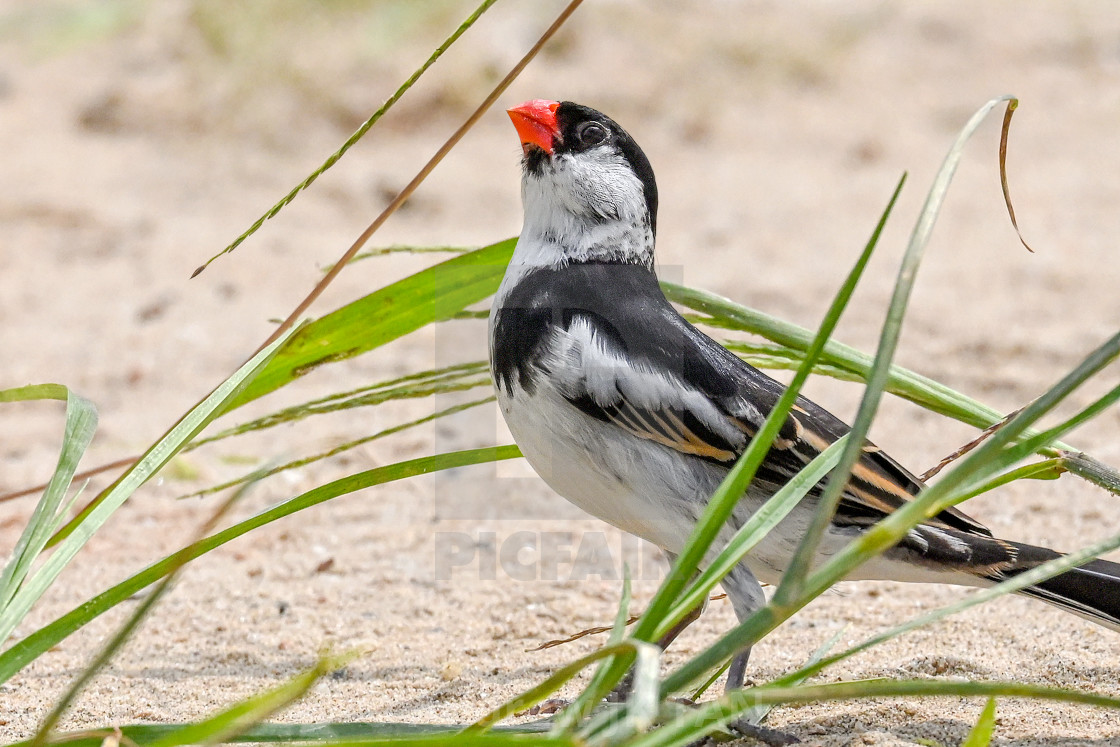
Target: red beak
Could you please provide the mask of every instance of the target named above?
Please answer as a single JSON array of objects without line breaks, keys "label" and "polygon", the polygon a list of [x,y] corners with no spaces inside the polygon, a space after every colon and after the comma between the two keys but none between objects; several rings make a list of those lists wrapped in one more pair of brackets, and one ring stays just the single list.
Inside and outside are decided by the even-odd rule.
[{"label": "red beak", "polygon": [[559,106],[559,102],[544,100],[532,100],[507,110],[510,117],[520,137],[524,152],[528,153],[530,147],[539,147],[550,155],[553,151],[554,141],[560,138],[555,112]]}]

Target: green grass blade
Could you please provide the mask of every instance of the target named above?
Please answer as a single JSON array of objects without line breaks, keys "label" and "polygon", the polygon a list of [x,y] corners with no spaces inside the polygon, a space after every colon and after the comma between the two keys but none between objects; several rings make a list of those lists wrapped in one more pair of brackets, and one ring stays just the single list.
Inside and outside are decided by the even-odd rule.
[{"label": "green grass blade", "polygon": [[528,745],[546,747],[585,747],[570,737],[512,731],[496,734],[490,731],[484,734],[450,735],[436,733],[408,737],[406,730],[398,729],[403,735],[392,735],[392,730],[386,729],[391,736],[362,738],[354,738],[329,742],[330,747],[443,747],[496,747]]},{"label": "green grass blade", "polygon": [[[262,723],[227,739],[229,743],[298,744],[361,745],[391,745],[395,747],[410,745],[430,746],[447,744],[462,747],[474,745],[508,745],[536,744],[577,747],[573,741],[566,738],[553,738],[544,734],[551,724],[540,721],[516,726],[498,726],[482,735],[474,737],[460,735],[461,725],[353,722],[298,724]],[[122,744],[148,745],[193,724],[132,724],[118,727],[93,729],[57,734],[52,743],[75,747],[105,747],[108,740],[120,739]],[[7,747],[30,747],[30,742],[17,742]]]},{"label": "green grass blade", "polygon": [[219,492],[259,477],[269,477],[281,472],[299,468],[318,461],[332,457],[384,437],[407,430],[431,421],[495,401],[494,395],[481,399],[462,403],[404,423],[400,423],[367,436],[338,445],[328,451],[294,460],[268,468],[264,473],[253,472],[232,480],[181,496],[180,499],[199,497]]},{"label": "green grass blade", "polygon": [[[125,623],[75,679],[45,717],[32,741],[32,747],[40,747],[50,741],[49,736],[77,697],[127,641],[166,592],[189,558],[189,546],[174,556],[172,568],[152,592],[143,599]],[[198,535],[199,540],[210,532],[230,509],[244,494],[246,487],[221,504],[211,517],[200,529]]]},{"label": "green grass blade", "polygon": [[630,571],[628,564],[624,564],[623,571],[623,583],[618,610],[607,643],[611,645],[621,642],[625,637],[629,618],[629,612],[632,596]]},{"label": "green grass blade", "polygon": [[69,395],[69,390],[65,385],[47,383],[0,390],[0,403],[42,400],[49,399],[67,402]]},{"label": "green grass blade", "polygon": [[[353,264],[359,261],[398,253],[409,254],[464,254],[476,250],[478,246],[425,246],[403,245],[392,245],[384,247],[380,247],[357,253],[348,264]],[[322,268],[323,273],[329,272],[335,265],[329,264]]]},{"label": "green grass blade", "polygon": [[[769,450],[810,371],[839,320],[877,243],[906,179],[903,175],[855,265],[838,291],[805,355],[804,361],[759,430],[708,503],[684,547],[632,633],[637,640],[649,641],[683,590],[688,580],[703,563],[704,557]],[[630,662],[625,656],[602,667],[575,705],[560,715],[564,728],[570,728],[598,702],[622,676]],[[581,732],[589,735],[603,725],[593,720]],[[736,649],[727,654],[729,658],[740,649]]]},{"label": "green grass blade", "polygon": [[350,358],[390,342],[433,322],[445,319],[496,292],[517,239],[509,239],[467,254],[456,256],[370,294],[305,325],[289,342],[261,374],[227,409],[231,410],[270,392],[324,364]]},{"label": "green grass blade", "polygon": [[536,686],[506,702],[483,717],[463,731],[464,736],[488,731],[493,725],[517,712],[527,709],[543,701],[589,666],[601,660],[621,654],[629,654],[636,657],[642,651],[647,656],[660,657],[660,650],[655,645],[645,642],[629,639],[607,646],[582,657],[556,671],[548,678]]},{"label": "green grass blade", "polygon": [[1120,386],[1117,386],[1068,419],[1058,425],[1025,439],[1017,448],[1022,452],[1033,453],[1053,444],[1058,438],[1085,423],[1100,414],[1120,400]]},{"label": "green grass blade", "polygon": [[[777,318],[712,293],[662,281],[662,286],[670,300],[709,315],[723,327],[756,334],[796,352],[799,361],[814,334],[811,330]],[[892,366],[890,383],[898,395],[929,409],[977,427],[983,428],[1000,421],[1004,416],[994,409],[927,377],[897,366]],[[830,341],[822,353],[821,362],[847,371],[861,381],[866,381],[874,359],[871,355],[836,341]]]},{"label": "green grass blade", "polygon": [[1057,458],[1021,466],[1000,474],[961,494],[953,503],[960,503],[982,494],[1020,479],[1056,480],[1067,471],[1063,467],[1063,459]]},{"label": "green grass blade", "polygon": [[227,742],[251,729],[267,718],[304,696],[319,679],[344,666],[358,654],[350,653],[339,656],[321,656],[315,666],[303,672],[280,685],[241,701],[205,720],[186,725],[147,743],[147,747],[178,747],[182,745],[209,745]]},{"label": "green grass blade", "polygon": [[62,399],[67,403],[62,446],[54,472],[42,497],[37,504],[27,525],[21,534],[0,577],[0,643],[4,642],[23,618],[30,606],[24,605],[9,611],[9,606],[26,579],[32,566],[65,516],[67,508],[64,502],[79,462],[95,433],[98,418],[96,409],[92,403],[60,385],[47,384],[0,391],[0,402],[28,401],[42,399]]},{"label": "green grass blade", "polygon": [[654,635],[659,639],[705,599],[719,581],[725,576],[798,504],[805,494],[831,471],[839,461],[841,450],[847,441],[847,435],[825,449],[758,509],[739,529],[719,554],[701,573],[662,620]]},{"label": "green grass blade", "polygon": [[1047,562],[998,584],[969,595],[957,602],[938,609],[875,635],[846,650],[814,662],[771,683],[777,686],[791,685],[815,675],[835,664],[901,635],[959,613],[967,609],[1036,584],[1120,547],[1120,534]]},{"label": "green grass blade", "polygon": [[1011,697],[1030,698],[1082,704],[1115,709],[1120,708],[1120,699],[1086,692],[1012,682],[977,682],[962,680],[891,680],[881,679],[783,687],[763,686],[731,693],[718,700],[703,705],[662,727],[646,734],[638,735],[622,743],[626,747],[677,747],[690,744],[719,729],[749,708],[760,705],[894,697]]},{"label": "green grass blade", "polygon": [[[806,664],[806,668],[811,667],[821,661],[835,646],[847,630],[847,624],[838,630],[813,652]],[[767,703],[750,707],[742,713],[741,717],[752,723],[757,725],[761,723],[777,704],[773,703]],[[793,676],[783,679],[784,684],[791,686],[802,684],[810,675],[806,674],[798,676]],[[698,700],[698,694],[693,700]]]},{"label": "green grass blade", "polygon": [[996,723],[996,699],[993,697],[988,700],[975,725],[960,747],[989,747],[993,735]]},{"label": "green grass blade", "polygon": [[407,399],[463,390],[490,384],[488,362],[475,361],[411,374],[346,391],[335,393],[276,411],[250,421],[220,431],[211,436],[192,442],[186,450],[192,450],[207,444],[242,434],[263,430],[298,421],[308,417],[363,406],[375,406],[391,400]]},{"label": "green grass blade", "polygon": [[[521,453],[513,446],[501,446],[441,454],[398,463],[354,474],[311,490],[219,532],[191,546],[188,560],[192,560],[254,529],[331,499],[363,488],[446,469],[519,457]],[[38,630],[0,654],[0,683],[5,682],[29,663],[93,619],[165,576],[174,566],[177,557],[173,555],[151,565]]]},{"label": "green grass blade", "polygon": [[90,538],[133,493],[161,468],[213,419],[231,399],[237,395],[268,362],[288,337],[284,335],[272,345],[262,350],[219,386],[176,424],[91,505],[56,535],[56,548],[34,574],[27,579],[0,617],[0,629],[6,628],[13,619],[21,619]]},{"label": "green grass blade", "polygon": [[308,187],[323,173],[330,168],[357,142],[365,135],[368,131],[442,55],[487,10],[497,0],[484,0],[476,9],[385,102],[379,109],[356,130],[347,141],[320,166],[256,221],[243,233],[228,246],[194,271],[192,277],[197,275],[217,258],[236,249],[241,243],[254,233],[268,220],[275,216],[301,192]]},{"label": "green grass blade", "polygon": [[989,101],[973,115],[955,139],[934,179],[910,237],[894,288],[876,353],[861,402],[851,429],[850,438],[841,458],[840,464],[824,490],[812,522],[802,539],[775,594],[774,600],[777,605],[797,605],[818,546],[829,526],[845,489],[851,471],[863,455],[862,449],[888,380],[890,366],[897,348],[903,322],[920,263],[966,144],[990,111],[1000,103],[1012,97],[1004,96]]}]

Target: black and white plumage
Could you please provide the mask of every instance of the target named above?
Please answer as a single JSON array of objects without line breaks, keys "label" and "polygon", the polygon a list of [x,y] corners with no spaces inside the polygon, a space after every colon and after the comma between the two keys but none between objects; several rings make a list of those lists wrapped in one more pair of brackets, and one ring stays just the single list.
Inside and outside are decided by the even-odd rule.
[{"label": "black and white plumage", "polygon": [[[597,111],[569,102],[530,101],[509,111],[523,143],[524,228],[490,316],[490,362],[501,410],[518,445],[534,469],[554,490],[583,509],[674,554],[681,549],[703,507],[781,395],[782,385],[745,363],[683,319],[660,291],[653,267],[657,196],[652,167],[633,139],[613,121]],[[858,569],[853,577],[987,586],[1058,556],[1053,550],[993,538],[984,526],[951,507],[910,532],[898,545]],[[869,442],[865,447],[819,552],[828,555],[920,492],[921,481]],[[746,520],[774,491],[849,428],[842,421],[805,398],[799,398],[754,481],[735,509],[727,535]],[[765,601],[758,581],[777,583],[811,518],[820,485],[723,582],[740,620]],[[1120,631],[1120,565],[1097,559],[1023,592]],[[729,686],[741,684],[742,665],[734,670]]]}]

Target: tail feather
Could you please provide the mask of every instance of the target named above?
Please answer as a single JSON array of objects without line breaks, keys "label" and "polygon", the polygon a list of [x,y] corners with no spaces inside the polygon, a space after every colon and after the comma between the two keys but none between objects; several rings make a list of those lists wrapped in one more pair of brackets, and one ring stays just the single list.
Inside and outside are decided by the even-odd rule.
[{"label": "tail feather", "polygon": [[[1073,613],[1116,631],[1120,631],[1120,564],[1104,560],[1092,560],[1078,567],[1022,590],[1022,594],[1036,598]],[[1016,575],[1049,560],[1060,557],[1060,553],[1048,549],[1017,543],[1007,543],[1017,549],[1018,561],[1014,569],[1008,569],[1002,574],[1004,578]]]}]

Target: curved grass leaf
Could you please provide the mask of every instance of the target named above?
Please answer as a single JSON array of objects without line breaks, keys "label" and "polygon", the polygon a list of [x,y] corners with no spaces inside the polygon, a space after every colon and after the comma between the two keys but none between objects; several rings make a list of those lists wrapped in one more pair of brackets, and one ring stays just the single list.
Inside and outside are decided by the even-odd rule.
[{"label": "curved grass leaf", "polygon": [[472,362],[419,372],[351,390],[331,394],[311,401],[288,407],[253,420],[223,430],[211,436],[192,442],[186,450],[191,450],[210,443],[245,433],[268,429],[280,425],[295,422],[311,416],[364,406],[374,406],[392,400],[418,398],[436,394],[465,390],[490,384],[488,363],[481,361]]},{"label": "curved grass leaf", "polygon": [[231,410],[275,390],[321,365],[353,357],[390,342],[433,322],[445,319],[496,292],[517,239],[507,239],[474,252],[457,256],[387,286],[305,325],[295,334],[258,378],[226,410]]},{"label": "curved grass leaf", "polygon": [[1012,682],[977,682],[961,680],[894,680],[878,679],[785,687],[763,686],[734,692],[710,703],[706,703],[660,728],[618,743],[627,747],[675,747],[690,744],[719,729],[750,708],[768,704],[782,704],[871,698],[952,696],[957,697],[1021,697],[1082,704],[1115,709],[1120,708],[1120,699],[1084,692]]},{"label": "curved grass leaf", "polygon": [[[396,747],[412,744],[421,745],[453,744],[457,747],[469,747],[473,745],[506,745],[537,744],[576,747],[572,739],[549,737],[546,733],[551,725],[543,720],[520,725],[499,725],[476,737],[461,735],[461,725],[363,722],[312,723],[308,724],[261,723],[225,739],[229,743],[253,743],[272,744],[295,743],[308,744],[325,743],[336,747],[343,744],[356,745],[392,744]],[[110,728],[90,729],[56,734],[51,744],[63,744],[67,747],[104,747],[119,738],[121,744],[146,745],[169,737],[184,728],[192,728],[195,723],[182,724],[133,724]],[[30,741],[12,743],[7,747],[30,747]]]},{"label": "curved grass leaf", "polygon": [[[402,245],[392,245],[385,247],[381,247],[357,253],[350,261],[350,265],[362,260],[395,254],[437,254],[441,253],[450,254],[464,254],[479,249],[475,246],[466,247],[462,246],[424,246]],[[333,265],[328,265],[323,268],[324,272],[333,269]]]},{"label": "curved grass leaf", "polygon": [[319,679],[343,667],[351,660],[357,657],[357,651],[345,654],[320,656],[315,666],[303,672],[280,685],[245,699],[205,720],[183,726],[146,743],[146,747],[178,747],[182,745],[208,745],[228,742],[236,737],[244,734],[264,720],[304,696]]},{"label": "curved grass leaf", "polygon": [[[78,696],[129,639],[162,596],[167,592],[175,578],[189,559],[189,546],[174,555],[172,568],[152,592],[145,597],[125,622],[73,681],[42,722],[32,741],[32,747],[40,747],[50,741],[50,734]],[[200,539],[213,530],[233,505],[242,497],[248,485],[220,505],[198,531],[197,535]]]},{"label": "curved grass leaf", "polygon": [[989,698],[976,723],[960,747],[988,747],[993,735],[996,723],[996,698]]},{"label": "curved grass leaf", "polygon": [[[795,352],[799,361],[814,334],[811,330],[739,304],[716,294],[663,281],[662,288],[673,302],[707,314],[722,327],[759,335]],[[888,382],[894,393],[923,407],[980,428],[988,427],[1004,417],[1000,412],[929,378],[898,366],[891,366]],[[832,366],[848,372],[860,381],[866,381],[874,360],[873,356],[831,339],[821,354],[821,364]]]},{"label": "curved grass leaf", "polygon": [[848,476],[863,455],[863,448],[889,376],[889,369],[898,345],[903,321],[920,264],[946,194],[968,141],[992,109],[1011,97],[1003,96],[989,101],[973,115],[954,141],[935,176],[908,242],[894,287],[867,384],[838,467],[824,489],[811,524],[802,538],[774,596],[775,603],[782,606],[793,604],[800,596],[807,603],[802,594],[806,577],[820,542],[831,523],[848,482]]},{"label": "curved grass leaf", "polygon": [[402,462],[358,473],[315,488],[212,535],[190,546],[185,557],[176,554],[160,560],[79,606],[15,644],[0,656],[0,683],[5,682],[29,663],[90,621],[168,574],[179,561],[188,562],[254,529],[336,497],[375,485],[446,469],[519,457],[520,453],[515,446],[500,446],[441,454]]},{"label": "curved grass leaf", "polygon": [[204,496],[219,492],[255,479],[272,476],[281,472],[302,467],[337,455],[378,439],[478,406],[493,402],[496,397],[490,396],[482,399],[459,404],[416,419],[387,428],[370,435],[338,445],[325,452],[305,457],[267,468],[264,472],[253,472],[232,480],[181,496],[181,499]]},{"label": "curved grass leaf", "polygon": [[[543,701],[589,666],[601,660],[621,654],[628,654],[632,657],[636,657],[642,662],[641,667],[646,670],[655,669],[660,659],[661,649],[654,644],[629,638],[594,651],[561,668],[540,684],[508,701],[498,708],[493,710],[463,731],[464,735],[486,732],[499,721]],[[633,716],[635,728],[645,728],[651,719],[648,714],[641,714],[646,717]],[[553,734],[558,733],[558,729],[553,729]]]},{"label": "curved grass leaf", "polygon": [[254,233],[268,220],[275,216],[301,192],[308,187],[323,173],[334,165],[415,83],[470,26],[497,0],[484,0],[476,9],[383,104],[379,109],[356,130],[350,138],[317,169],[295,187],[228,246],[193,272],[192,277],[196,276],[217,258],[235,249],[245,240]]},{"label": "curved grass leaf", "polygon": [[[34,574],[28,578],[4,611],[4,625],[10,619],[21,619],[90,538],[133,493],[161,468],[207,425],[211,422],[228,402],[238,395],[288,338],[286,334],[252,358],[179,421],[115,482],[47,542],[56,542],[56,548]],[[21,645],[16,643],[5,655]]]},{"label": "curved grass leaf", "polygon": [[801,681],[861,652],[911,631],[956,614],[969,608],[1015,592],[1081,565],[1090,560],[1120,547],[1120,534],[1047,562],[995,585],[969,595],[959,601],[907,621],[902,624],[868,638],[860,643],[834,655],[811,662],[804,667],[780,678],[769,684],[785,686]]},{"label": "curved grass leaf", "polygon": [[849,438],[844,436],[825,449],[762,505],[736,532],[719,554],[701,573],[677,601],[673,607],[662,619],[656,630],[655,636],[659,638],[664,635],[693,609],[704,601],[715,586],[725,576],[796,506],[809,490],[822,480],[839,463],[840,451]]},{"label": "curved grass leaf", "polygon": [[0,403],[50,399],[66,401],[66,412],[62,446],[55,469],[44,493],[16,544],[0,577],[0,645],[5,641],[62,568],[38,579],[35,588],[23,588],[32,565],[46,547],[51,537],[63,522],[69,507],[64,501],[81,458],[92,439],[96,429],[98,418],[95,405],[61,385],[43,384],[0,391]]}]

